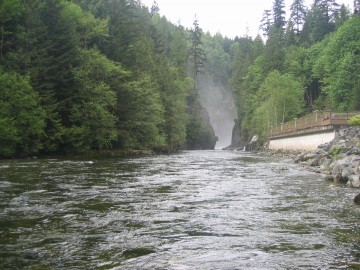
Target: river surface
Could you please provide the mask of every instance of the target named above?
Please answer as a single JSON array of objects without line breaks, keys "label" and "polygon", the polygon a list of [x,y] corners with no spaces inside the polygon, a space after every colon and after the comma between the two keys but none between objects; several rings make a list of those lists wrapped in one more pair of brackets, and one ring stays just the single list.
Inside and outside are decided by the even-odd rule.
[{"label": "river surface", "polygon": [[308,172],[291,161],[283,158],[261,156],[249,153],[225,151],[190,151],[177,154],[128,159],[70,160],[58,159],[40,159],[0,161],[0,269],[167,269],[171,270],[216,269],[360,269],[360,208],[352,203],[353,197],[360,191],[327,183],[321,175]]}]

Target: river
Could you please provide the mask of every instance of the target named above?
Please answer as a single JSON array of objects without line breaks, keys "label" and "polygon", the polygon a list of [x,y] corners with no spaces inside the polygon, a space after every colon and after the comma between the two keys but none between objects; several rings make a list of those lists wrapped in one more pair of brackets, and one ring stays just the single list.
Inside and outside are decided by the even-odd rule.
[{"label": "river", "polygon": [[359,191],[326,182],[322,176],[305,170],[291,161],[283,158],[262,156],[250,153],[217,151],[185,151],[178,154],[126,159],[73,160],[55,159],[10,160],[0,161],[0,269],[166,269],[170,270],[201,269],[360,269],[360,231],[359,220],[360,208],[351,201]]}]

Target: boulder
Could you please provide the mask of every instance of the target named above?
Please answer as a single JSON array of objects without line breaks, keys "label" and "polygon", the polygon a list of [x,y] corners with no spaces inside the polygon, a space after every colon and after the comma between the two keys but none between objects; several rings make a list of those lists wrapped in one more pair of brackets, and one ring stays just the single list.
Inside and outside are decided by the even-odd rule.
[{"label": "boulder", "polygon": [[347,182],[347,186],[351,187],[358,188],[360,187],[360,175],[352,175],[349,177],[349,181]]},{"label": "boulder", "polygon": [[355,196],[354,199],[354,203],[360,205],[360,194],[359,194]]},{"label": "boulder", "polygon": [[311,160],[309,165],[312,167],[316,167],[319,166],[319,161],[320,157],[319,156]]},{"label": "boulder", "polygon": [[344,168],[341,173],[341,180],[339,181],[346,183],[344,182],[348,182],[351,176],[353,176],[353,170],[351,168],[347,167],[348,168]]}]

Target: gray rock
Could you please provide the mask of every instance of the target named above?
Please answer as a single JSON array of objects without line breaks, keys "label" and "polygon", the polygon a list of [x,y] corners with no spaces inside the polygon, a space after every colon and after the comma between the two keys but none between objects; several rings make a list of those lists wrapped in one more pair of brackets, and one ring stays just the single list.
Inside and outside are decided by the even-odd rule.
[{"label": "gray rock", "polygon": [[360,149],[356,147],[351,148],[349,151],[348,150],[345,154],[349,156],[350,155],[360,155]]},{"label": "gray rock", "polygon": [[319,165],[321,169],[329,169],[330,165],[333,161],[333,160],[325,156],[323,157],[321,157],[318,162]]},{"label": "gray rock", "polygon": [[[329,165],[332,167],[331,174],[334,175],[341,175],[342,172],[345,167],[342,165],[338,163],[333,166]],[[332,165],[334,163],[333,161]]]},{"label": "gray rock", "polygon": [[344,168],[341,173],[341,177],[340,181],[343,182],[348,182],[350,178],[353,174],[353,170],[350,168]]},{"label": "gray rock", "polygon": [[354,199],[354,203],[360,205],[360,194],[359,194],[355,196]]},{"label": "gray rock", "polygon": [[319,156],[317,154],[313,153],[309,153],[305,154],[305,156],[303,157],[303,161],[306,161],[315,159]]},{"label": "gray rock", "polygon": [[353,187],[355,188],[359,188],[360,186],[360,175],[351,175],[349,178],[348,183],[347,181],[347,186]]}]

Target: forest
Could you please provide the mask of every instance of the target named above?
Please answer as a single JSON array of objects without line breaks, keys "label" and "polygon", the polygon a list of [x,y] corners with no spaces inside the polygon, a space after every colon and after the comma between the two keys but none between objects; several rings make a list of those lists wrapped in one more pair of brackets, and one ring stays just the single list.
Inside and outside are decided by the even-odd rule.
[{"label": "forest", "polygon": [[303,0],[294,0],[290,8],[291,14],[287,15],[284,0],[274,0],[273,9],[264,11],[260,35],[254,38],[247,36],[237,37],[233,39],[217,34],[204,33],[200,25],[201,21],[195,18],[191,30],[172,23],[159,13],[160,7],[155,3],[150,9],[137,0],[0,0],[0,158],[25,157],[39,155],[71,155],[103,150],[151,149],[157,151],[173,152],[179,149],[211,149],[215,147],[216,136],[209,122],[209,115],[200,100],[200,96],[214,96],[209,91],[209,85],[220,88],[224,96],[215,96],[219,105],[229,92],[233,95],[241,134],[245,141],[255,134],[264,140],[269,127],[316,110],[332,109],[345,111],[360,110],[360,0],[355,0],[352,8],[337,4],[335,0],[315,0],[311,7],[306,7]]}]

